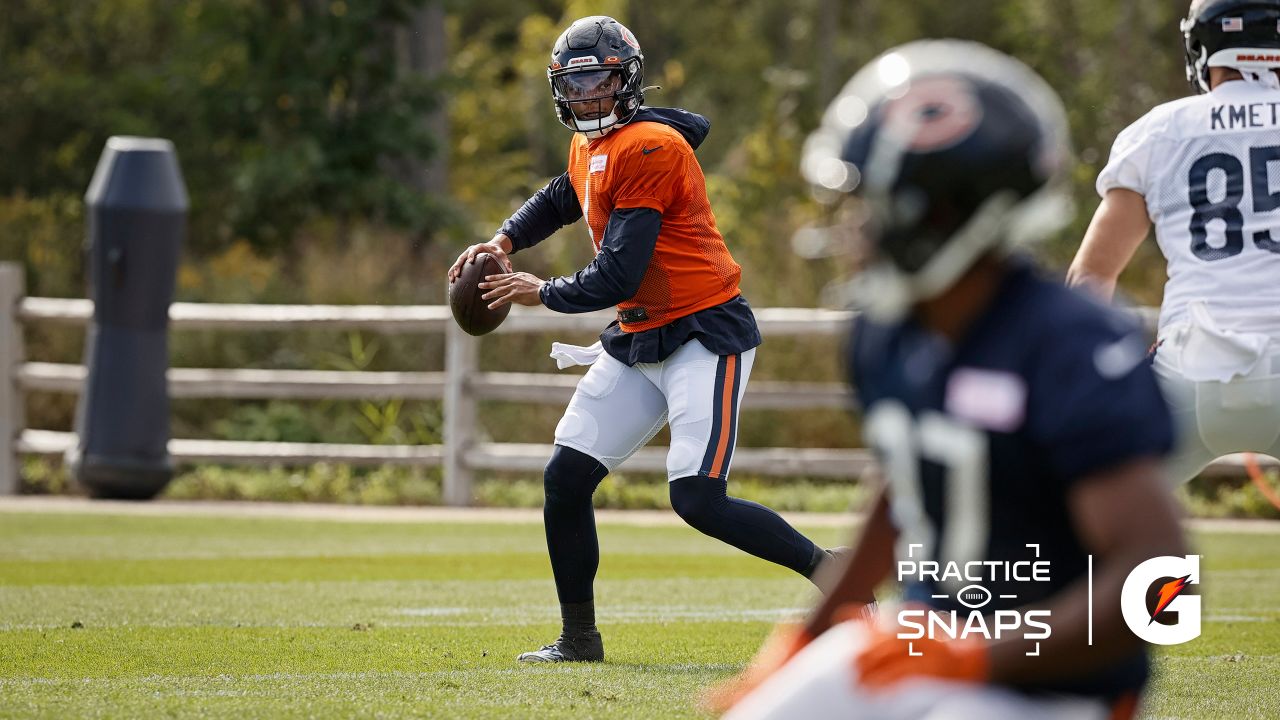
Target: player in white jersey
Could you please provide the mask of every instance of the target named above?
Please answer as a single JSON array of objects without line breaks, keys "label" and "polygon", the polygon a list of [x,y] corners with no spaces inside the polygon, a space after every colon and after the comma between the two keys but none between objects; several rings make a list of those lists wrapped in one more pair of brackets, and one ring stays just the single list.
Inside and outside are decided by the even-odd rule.
[{"label": "player in white jersey", "polygon": [[1102,200],[1068,274],[1068,284],[1085,287],[1110,300],[1119,276],[1154,222],[1157,242],[1168,263],[1154,363],[1180,431],[1180,447],[1171,460],[1170,477],[1183,482],[1192,478],[1217,456],[1246,450],[1280,455],[1280,0],[1196,0],[1183,24],[1188,78],[1198,95],[1159,106],[1121,133],[1096,184]]}]

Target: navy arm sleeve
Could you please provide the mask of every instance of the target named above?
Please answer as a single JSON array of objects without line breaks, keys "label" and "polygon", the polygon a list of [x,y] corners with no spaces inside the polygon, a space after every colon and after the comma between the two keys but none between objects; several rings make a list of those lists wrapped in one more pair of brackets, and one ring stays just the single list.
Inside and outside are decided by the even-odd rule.
[{"label": "navy arm sleeve", "polygon": [[513,252],[534,246],[563,226],[573,223],[583,216],[576,193],[566,172],[551,181],[528,200],[502,225],[499,231],[511,239]]},{"label": "navy arm sleeve", "polygon": [[655,210],[643,207],[614,210],[609,218],[600,250],[588,266],[571,276],[553,278],[542,286],[540,297],[545,307],[561,313],[578,313],[595,311],[612,307],[634,296],[640,286],[653,254],[661,226],[661,214]]}]

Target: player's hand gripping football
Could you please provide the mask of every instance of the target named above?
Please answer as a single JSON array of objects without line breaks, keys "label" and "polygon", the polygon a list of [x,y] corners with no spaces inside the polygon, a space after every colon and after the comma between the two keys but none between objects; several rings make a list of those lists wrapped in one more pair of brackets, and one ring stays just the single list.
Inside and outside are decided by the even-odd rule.
[{"label": "player's hand gripping football", "polygon": [[456,280],[464,264],[473,261],[476,256],[482,253],[489,253],[509,272],[513,269],[508,256],[511,247],[510,240],[506,235],[500,233],[488,242],[472,245],[462,252],[448,271],[448,276],[450,284]]},{"label": "player's hand gripping football", "polygon": [[990,657],[987,643],[980,640],[940,640],[929,638],[906,640],[898,638],[894,629],[873,628],[867,645],[854,661],[859,684],[867,689],[885,689],[909,678],[924,678],[959,682],[982,683],[990,679]]},{"label": "player's hand gripping football", "polygon": [[477,285],[480,289],[488,291],[481,296],[484,300],[490,301],[489,308],[494,310],[507,302],[530,306],[541,305],[540,290],[544,281],[529,273],[523,272],[511,272],[503,274],[490,275]]}]

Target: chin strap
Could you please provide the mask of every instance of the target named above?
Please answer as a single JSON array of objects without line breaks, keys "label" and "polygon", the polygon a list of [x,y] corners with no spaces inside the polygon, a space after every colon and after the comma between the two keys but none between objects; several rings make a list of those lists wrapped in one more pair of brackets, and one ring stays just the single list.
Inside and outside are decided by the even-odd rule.
[{"label": "chin strap", "polygon": [[[595,139],[603,136],[622,124],[615,111],[604,117],[593,120],[581,120],[574,116],[574,122],[577,131],[583,133],[588,139]],[[595,128],[584,128],[583,125],[590,125],[595,124]]]}]

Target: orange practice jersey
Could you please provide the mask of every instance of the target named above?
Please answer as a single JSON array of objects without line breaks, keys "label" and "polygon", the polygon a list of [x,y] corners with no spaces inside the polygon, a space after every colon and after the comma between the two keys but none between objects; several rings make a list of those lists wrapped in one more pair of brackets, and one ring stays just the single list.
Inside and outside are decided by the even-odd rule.
[{"label": "orange practice jersey", "polygon": [[621,324],[625,332],[637,332],[660,327],[677,319],[726,302],[739,294],[740,267],[732,258],[717,227],[706,192],[704,175],[691,147],[678,130],[658,122],[633,122],[593,141],[578,133],[570,146],[568,174],[580,202],[594,246],[599,253],[609,216],[614,209],[649,208],[661,213],[661,227],[654,252],[637,294],[617,307],[621,310],[644,308],[647,320]]}]

